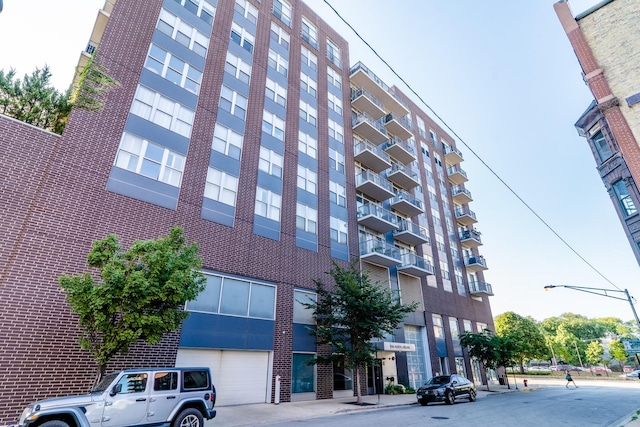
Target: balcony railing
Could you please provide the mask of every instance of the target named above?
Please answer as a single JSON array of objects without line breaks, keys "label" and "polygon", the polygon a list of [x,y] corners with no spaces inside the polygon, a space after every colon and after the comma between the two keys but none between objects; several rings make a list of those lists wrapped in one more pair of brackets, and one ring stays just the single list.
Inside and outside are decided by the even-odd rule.
[{"label": "balcony railing", "polygon": [[388,244],[377,238],[361,241],[360,242],[360,255],[362,260],[387,267],[401,264],[401,259],[400,250],[394,246]]},{"label": "balcony railing", "polygon": [[447,174],[450,181],[457,185],[463,184],[464,182],[468,181],[467,175],[465,171],[458,165],[456,165],[447,167]]},{"label": "balcony railing", "polygon": [[487,264],[483,256],[479,255],[471,255],[465,259],[465,266],[467,270],[473,272],[488,269]]},{"label": "balcony railing", "polygon": [[476,215],[474,212],[467,207],[455,207],[455,215],[458,222],[466,226],[473,224],[477,222]]},{"label": "balcony railing", "polygon": [[452,196],[453,199],[461,204],[468,203],[473,200],[471,193],[462,185],[458,185],[451,188]]},{"label": "balcony railing", "polygon": [[357,213],[358,219],[358,223],[379,232],[384,233],[396,229],[398,225],[398,219],[396,214],[374,203],[365,203],[359,207]]},{"label": "balcony railing", "polygon": [[363,88],[352,88],[351,93],[351,101],[353,101],[358,98],[362,96],[366,97],[370,101],[377,106],[382,110],[384,110],[384,106],[382,102],[375,97],[375,96],[365,89]]},{"label": "balcony railing", "polygon": [[366,113],[360,113],[353,118],[352,125],[354,132],[369,140],[374,143],[379,144],[387,140],[388,138],[388,134],[386,129],[383,125],[380,120],[376,120]]},{"label": "balcony railing", "polygon": [[423,202],[419,200],[414,196],[404,191],[398,191],[395,197],[391,201],[391,206],[395,209],[409,216],[414,216],[424,212]]},{"label": "balcony railing", "polygon": [[423,227],[406,219],[403,219],[399,221],[397,229],[394,232],[394,238],[405,243],[415,246],[422,244],[429,244],[430,240],[429,239],[428,231]]},{"label": "balcony railing", "polygon": [[414,148],[410,146],[407,142],[395,136],[393,136],[386,142],[382,145],[383,149],[393,157],[402,163],[407,164],[412,162],[416,160],[416,153]]},{"label": "balcony railing", "polygon": [[469,290],[472,295],[480,295],[493,296],[492,286],[490,284],[483,281],[474,281],[469,283]]},{"label": "balcony railing", "polygon": [[398,116],[393,113],[388,113],[384,119],[384,123],[388,130],[395,135],[397,135],[403,139],[407,139],[413,136],[411,130],[411,124],[403,117]]},{"label": "balcony railing", "polygon": [[391,183],[376,173],[366,170],[363,171],[363,172],[356,176],[356,186],[358,190],[373,197],[377,200],[384,201],[394,196],[393,187]]},{"label": "balcony railing", "polygon": [[461,152],[454,146],[449,145],[442,143],[443,147],[445,156],[445,160],[451,164],[455,164],[459,163],[464,160]]},{"label": "balcony railing", "polygon": [[398,163],[393,163],[391,167],[386,171],[386,175],[389,180],[393,182],[407,190],[411,189],[420,184],[418,175],[414,172],[409,169]]},{"label": "balcony railing", "polygon": [[473,229],[471,230],[465,230],[460,233],[460,241],[463,246],[468,247],[474,247],[482,245],[481,237],[481,233]]},{"label": "balcony railing", "polygon": [[392,163],[389,156],[381,147],[374,144],[367,140],[361,140],[354,137],[354,154],[355,160],[370,168],[376,172],[379,172],[390,167]]},{"label": "balcony railing", "polygon": [[434,274],[434,268],[428,261],[423,258],[412,252],[406,252],[401,255],[401,263],[398,270],[411,275],[419,277],[423,277]]}]

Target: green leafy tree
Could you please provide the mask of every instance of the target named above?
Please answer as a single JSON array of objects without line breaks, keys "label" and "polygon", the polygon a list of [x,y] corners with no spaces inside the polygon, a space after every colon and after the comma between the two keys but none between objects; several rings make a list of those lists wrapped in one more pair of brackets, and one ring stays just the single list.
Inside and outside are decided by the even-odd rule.
[{"label": "green leafy tree", "polygon": [[99,368],[98,380],[104,375],[108,363],[116,354],[126,354],[130,346],[139,341],[152,345],[159,343],[164,335],[177,329],[189,314],[180,307],[187,301],[195,299],[204,288],[205,279],[201,271],[201,259],[197,256],[198,248],[195,243],[187,245],[181,229],[174,226],[168,235],[155,240],[135,241],[127,251],[122,251],[117,235],[109,235],[104,239],[95,241],[88,255],[87,267],[98,269],[100,279],[96,282],[91,274],[87,273],[70,276],[60,276],[59,282],[73,311],[79,315],[79,325],[82,330],[79,341],[82,348],[89,351]]},{"label": "green leafy tree", "polygon": [[520,366],[521,373],[524,373],[524,368],[525,360],[531,359],[544,358],[548,358],[548,347],[541,329],[536,321],[530,317],[524,317],[512,312],[507,312],[497,316],[494,320],[497,335],[503,338],[510,340],[513,347],[513,353],[516,361]]},{"label": "green leafy tree", "polygon": [[597,365],[603,363],[603,359],[602,357],[604,353],[604,348],[599,341],[593,341],[588,344],[585,352],[586,354],[586,359],[589,364],[593,365]]},{"label": "green leafy tree", "polygon": [[621,341],[617,340],[612,340],[609,345],[609,353],[613,359],[619,362],[622,370],[626,361],[627,361],[628,355]]},{"label": "green leafy tree", "polygon": [[[485,369],[495,369],[500,366],[511,366],[513,361],[513,342],[509,339],[501,338],[488,329],[477,333],[467,331],[460,335],[460,344],[468,349],[469,356],[480,361]],[[487,381],[487,390],[489,390],[489,384]]]},{"label": "green leafy tree", "polygon": [[317,301],[302,304],[312,310],[316,323],[316,328],[309,328],[310,333],[316,336],[318,344],[328,346],[334,350],[330,355],[317,354],[313,363],[330,364],[335,360],[344,360],[345,366],[354,370],[358,404],[362,402],[360,382],[360,370],[373,362],[376,349],[372,340],[383,339],[394,331],[407,314],[414,311],[418,306],[417,302],[404,306],[397,297],[391,293],[388,287],[372,283],[366,272],[358,270],[354,261],[349,268],[343,268],[334,263],[332,268],[327,274],[331,276],[333,281],[332,286],[328,286],[318,279],[314,280],[317,294]]}]

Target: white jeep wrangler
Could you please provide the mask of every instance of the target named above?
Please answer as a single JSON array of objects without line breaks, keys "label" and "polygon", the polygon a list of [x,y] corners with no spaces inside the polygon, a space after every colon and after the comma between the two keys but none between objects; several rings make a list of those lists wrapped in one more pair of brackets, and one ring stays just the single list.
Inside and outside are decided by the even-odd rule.
[{"label": "white jeep wrangler", "polygon": [[157,368],[124,370],[106,375],[88,395],[62,397],[43,400],[31,404],[26,407],[19,419],[17,427],[116,427],[139,426],[203,427],[203,419],[213,419],[216,415],[215,406],[216,394],[209,368]]}]

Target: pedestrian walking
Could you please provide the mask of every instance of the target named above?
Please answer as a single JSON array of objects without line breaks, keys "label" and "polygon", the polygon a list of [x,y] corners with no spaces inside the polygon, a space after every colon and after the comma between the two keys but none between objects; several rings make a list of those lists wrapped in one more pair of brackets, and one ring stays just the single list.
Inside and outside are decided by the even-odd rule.
[{"label": "pedestrian walking", "polygon": [[576,389],[577,388],[579,387],[575,384],[575,382],[570,374],[568,370],[567,369],[565,378],[567,381],[567,383],[565,387],[568,388],[568,385],[572,382]]}]

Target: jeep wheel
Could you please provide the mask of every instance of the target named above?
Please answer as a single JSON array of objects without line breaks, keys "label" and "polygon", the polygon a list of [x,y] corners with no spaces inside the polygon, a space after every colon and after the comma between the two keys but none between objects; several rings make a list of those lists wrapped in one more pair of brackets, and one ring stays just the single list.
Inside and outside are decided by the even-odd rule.
[{"label": "jeep wheel", "polygon": [[203,427],[203,423],[204,423],[202,414],[196,409],[192,408],[188,408],[179,413],[179,414],[172,425],[174,427]]},{"label": "jeep wheel", "polygon": [[68,425],[66,422],[58,420],[50,420],[52,421],[48,421],[40,425],[40,427],[69,427],[69,423]]},{"label": "jeep wheel", "polygon": [[453,405],[455,402],[455,398],[454,394],[452,390],[448,390],[446,393],[445,398],[446,403],[449,405]]},{"label": "jeep wheel", "polygon": [[469,401],[472,402],[476,401],[477,395],[476,397],[476,392],[474,390],[470,390],[469,393]]},{"label": "jeep wheel", "polygon": [[427,406],[428,405],[428,401],[425,399],[420,399],[419,401],[420,405],[425,406]]}]

